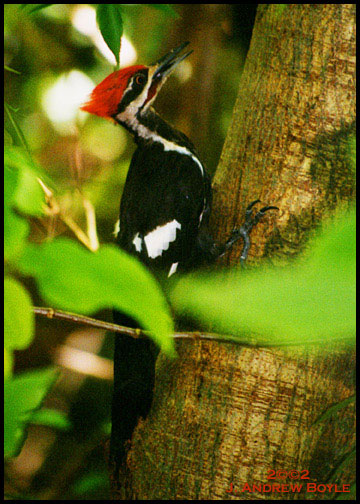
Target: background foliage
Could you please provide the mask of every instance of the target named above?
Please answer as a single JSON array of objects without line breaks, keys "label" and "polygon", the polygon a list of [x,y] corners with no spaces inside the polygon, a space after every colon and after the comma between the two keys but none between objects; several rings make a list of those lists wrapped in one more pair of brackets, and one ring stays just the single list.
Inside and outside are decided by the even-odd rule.
[{"label": "background foliage", "polygon": [[[128,311],[152,332],[163,350],[172,354],[172,323],[168,305],[157,283],[141,265],[110,245],[115,221],[128,165],[134,148],[131,140],[120,128],[78,111],[92,88],[119,65],[152,62],[183,41],[190,40],[197,56],[170,80],[159,99],[158,110],[193,139],[213,172],[229,121],[246,48],[244,31],[250,29],[256,9],[249,6],[250,17],[230,6],[130,5],[101,4],[97,7],[81,4],[6,4],[5,9],[5,283],[5,443],[7,486],[10,495],[64,498],[104,496],[107,481],[103,457],[96,454],[100,442],[109,432],[111,373],[107,359],[112,353],[112,341],[101,332],[81,330],[54,321],[34,320],[32,304],[40,304],[85,313],[97,313],[97,318],[112,319],[108,309],[114,306]],[[199,92],[206,100],[206,107],[197,107]],[[205,69],[207,74],[201,82],[196,75]],[[25,460],[33,460],[37,453],[37,462],[28,467]],[[97,253],[90,252],[98,247],[97,236],[102,245]],[[209,36],[209,24],[211,45],[204,38]],[[98,361],[89,358],[98,353]],[[250,23],[238,22],[247,17]],[[72,469],[66,478],[69,462]],[[222,59],[221,73],[218,63]]]},{"label": "background foliage", "polygon": [[[138,262],[111,246],[113,225],[117,219],[119,202],[134,144],[122,129],[78,111],[93,86],[118,66],[153,61],[186,39],[195,50],[192,61],[186,62],[161,93],[156,108],[191,138],[213,173],[229,122],[255,13],[254,6],[208,5],[116,5],[50,4],[5,5],[5,207],[5,446],[9,493],[23,496],[30,492],[38,498],[74,498],[106,495],[106,472],[98,447],[109,431],[109,402],[111,372],[107,374],[107,360],[111,355],[111,340],[102,333],[78,330],[49,321],[34,321],[32,304],[43,304],[80,313],[96,313],[99,318],[109,318],[108,308],[116,307],[128,312],[150,331],[163,350],[173,356],[171,311],[156,280]],[[340,216],[309,247],[306,258],[290,268],[252,272],[210,273],[181,279],[170,294],[174,309],[215,330],[243,338],[251,332],[250,342],[264,343],[261,336],[254,337],[253,331],[274,337],[267,344],[301,343],[312,338],[348,341],[354,338],[354,270],[355,266],[354,215]],[[25,459],[37,452],[39,462],[26,469]],[[349,139],[349,162],[354,162],[353,139]],[[101,45],[104,39],[113,54]]]}]

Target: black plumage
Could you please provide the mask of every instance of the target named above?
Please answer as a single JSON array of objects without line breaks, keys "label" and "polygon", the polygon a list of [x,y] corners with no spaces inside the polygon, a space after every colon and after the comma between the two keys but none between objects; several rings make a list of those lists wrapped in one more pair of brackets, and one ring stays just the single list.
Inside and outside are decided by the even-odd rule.
[{"label": "black plumage", "polygon": [[[208,225],[212,200],[210,179],[191,142],[185,135],[172,127],[150,107],[170,73],[190,52],[180,55],[187,42],[169,53],[156,63],[147,67],[139,65],[122,69],[110,75],[94,89],[89,102],[82,107],[86,111],[114,121],[126,128],[134,137],[137,147],[131,161],[120,205],[120,228],[116,240],[118,245],[127,252],[136,256],[156,275],[165,277],[197,267],[200,263],[213,261],[227,251],[240,237],[245,240],[241,260],[246,259],[250,244],[249,234],[252,228],[270,207],[264,207],[252,218],[253,202],[247,209],[244,227],[234,230],[224,244],[216,244],[208,230]],[[118,467],[126,461],[127,449],[139,417],[147,417],[151,406],[155,376],[156,349],[151,340],[138,340],[122,335],[115,338],[114,368],[114,386],[112,414],[111,454]],[[114,312],[114,322],[136,328],[137,322],[118,312]]]},{"label": "black plumage", "polygon": [[[161,140],[145,139],[135,134],[137,148],[132,158],[123,193],[120,210],[120,228],[116,241],[121,248],[141,259],[156,275],[169,276],[172,264],[178,264],[177,272],[186,270],[201,262],[206,249],[202,244],[208,241],[200,238],[207,233],[207,227],[211,206],[211,186],[210,179],[204,168],[197,159],[196,153],[189,140],[181,133],[175,130],[152,111],[149,115],[140,117],[139,121],[148,128],[152,127],[156,139],[161,132],[161,138],[174,144],[174,150],[165,150]],[[118,463],[123,461],[130,438],[140,416],[145,418],[149,412],[152,400],[155,377],[154,373],[157,351],[151,340],[135,340],[130,337],[122,336],[115,339],[114,370],[114,389],[112,419],[112,436],[111,445],[113,456]],[[148,248],[145,241],[153,231],[175,221],[180,227],[175,227],[175,240],[169,241],[159,239],[160,253],[155,257],[150,257]],[[114,312],[114,321],[119,324],[136,327],[137,323],[121,314]],[[134,243],[134,239],[138,235],[138,251]],[[177,146],[185,148],[187,152],[177,151]]]}]

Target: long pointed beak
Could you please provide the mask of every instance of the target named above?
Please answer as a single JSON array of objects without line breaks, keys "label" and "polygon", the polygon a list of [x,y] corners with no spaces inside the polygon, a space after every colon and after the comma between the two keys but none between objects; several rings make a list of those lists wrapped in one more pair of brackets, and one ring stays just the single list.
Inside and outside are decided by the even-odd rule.
[{"label": "long pointed beak", "polygon": [[152,78],[152,81],[160,81],[166,78],[174,69],[177,65],[193,52],[192,50],[187,52],[182,55],[178,55],[190,42],[185,42],[173,50],[172,50],[154,64],[150,66],[156,66],[156,70]]}]

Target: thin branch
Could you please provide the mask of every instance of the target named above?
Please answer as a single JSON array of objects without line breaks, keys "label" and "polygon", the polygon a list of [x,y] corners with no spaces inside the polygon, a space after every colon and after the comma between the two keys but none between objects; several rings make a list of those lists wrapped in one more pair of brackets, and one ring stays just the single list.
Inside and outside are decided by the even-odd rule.
[{"label": "thin branch", "polygon": [[33,307],[33,312],[38,315],[51,319],[56,319],[65,320],[77,324],[87,325],[87,326],[101,329],[123,334],[136,338],[142,337],[146,336],[145,332],[139,329],[129,328],[124,326],[120,326],[109,322],[102,321],[85,316],[64,311],[60,310],[55,310],[51,308],[39,307]]},{"label": "thin branch", "polygon": [[[79,141],[77,141],[74,150],[74,161],[75,177],[73,173],[73,177],[77,185],[77,188],[82,201],[82,203],[85,213],[87,228],[87,234],[92,251],[97,251],[99,248],[99,242],[97,234],[96,219],[95,210],[90,200],[83,194],[80,181],[81,177],[84,172],[82,153]],[[73,163],[70,163],[71,168]]]},{"label": "thin branch", "polygon": [[[62,220],[72,231],[81,243],[87,247],[90,251],[95,252],[98,248],[98,241],[94,237],[93,231],[94,227],[94,223],[92,222],[95,218],[92,213],[93,209],[89,203],[87,203],[86,214],[89,229],[92,228],[92,236],[89,238],[76,223],[72,218],[68,216],[63,212],[52,191],[39,177],[38,180],[39,183],[44,192],[47,205],[47,213],[52,216],[59,215]],[[95,228],[95,234],[96,232],[96,226]]]},{"label": "thin branch", "polygon": [[83,206],[85,211],[87,224],[87,234],[93,251],[99,250],[99,242],[97,234],[95,210],[90,200],[89,200],[82,195]]},{"label": "thin branch", "polygon": [[[232,343],[246,347],[257,348],[270,348],[293,347],[297,347],[305,345],[314,345],[318,346],[321,342],[321,339],[310,340],[301,343],[297,341],[290,340],[274,342],[256,341],[256,339],[248,336],[246,340],[241,340],[236,336],[227,334],[211,333],[200,331],[192,332],[174,332],[171,336],[174,340],[209,341],[225,343]],[[108,322],[102,321],[85,316],[51,308],[41,307],[32,307],[34,314],[51,319],[65,320],[75,324],[79,324],[129,336],[135,338],[145,338],[151,336],[152,332],[143,330],[139,328],[132,328]],[[344,341],[340,337],[339,342]]]},{"label": "thin branch", "polygon": [[[143,338],[148,337],[151,333],[138,328],[130,328],[125,326],[121,326],[113,323],[102,321],[81,315],[45,307],[33,307],[33,312],[38,315],[51,319],[65,320],[76,324],[80,324],[109,331],[126,335],[135,338]],[[222,335],[214,333],[208,333],[200,331],[193,332],[176,332],[171,335],[176,340],[204,340],[227,343],[234,343],[246,346],[257,346],[256,344],[252,344],[247,341],[245,342],[228,335]]]}]

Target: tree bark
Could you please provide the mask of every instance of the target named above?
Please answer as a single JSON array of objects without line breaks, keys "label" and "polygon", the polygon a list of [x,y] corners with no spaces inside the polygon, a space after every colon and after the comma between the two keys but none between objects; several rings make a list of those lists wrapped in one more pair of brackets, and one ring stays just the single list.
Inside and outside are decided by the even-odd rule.
[{"label": "tree bark", "polygon": [[[355,476],[348,468],[332,479],[331,472],[343,458],[354,441],[354,413],[352,405],[342,410],[328,423],[315,427],[314,422],[328,407],[354,394],[354,352],[343,347],[325,354],[307,347],[296,354],[278,350],[246,347],[230,343],[186,341],[177,345],[178,359],[170,362],[162,355],[158,360],[154,401],[150,416],[135,429],[127,461],[128,467],[116,499],[265,499],[328,498],[333,492],[307,491],[306,483],[350,484]],[[278,261],[293,256],[304,247],[310,233],[324,217],[347,205],[353,196],[354,182],[348,159],[348,138],[354,132],[355,110],[355,4],[296,4],[284,6],[264,4],[259,6],[251,44],[241,82],[232,122],[214,181],[214,206],[212,223],[220,242],[236,226],[241,224],[247,203],[259,198],[266,204],[276,204],[280,209],[278,215],[268,215],[252,232],[251,261],[266,257]],[[302,485],[301,492],[266,490],[260,485],[297,483]],[[227,264],[237,264],[241,247],[237,246],[223,261]],[[308,479],[297,479],[308,475],[303,472],[293,479],[276,471],[309,471]],[[269,479],[270,471],[275,471],[275,479]]]},{"label": "tree bark", "polygon": [[[348,139],[355,130],[355,4],[294,4],[285,7],[282,12],[277,5],[261,5],[258,11],[251,44],[247,57],[231,125],[213,183],[214,195],[213,226],[220,238],[241,223],[246,205],[259,197],[265,203],[278,205],[280,209],[275,230],[266,219],[254,229],[252,235],[253,245],[250,256],[257,257],[294,255],[303,247],[310,232],[327,215],[333,212],[340,203],[351,201],[354,193],[354,179],[348,157]],[[225,259],[226,264],[238,263],[241,247],[236,247]]]}]

